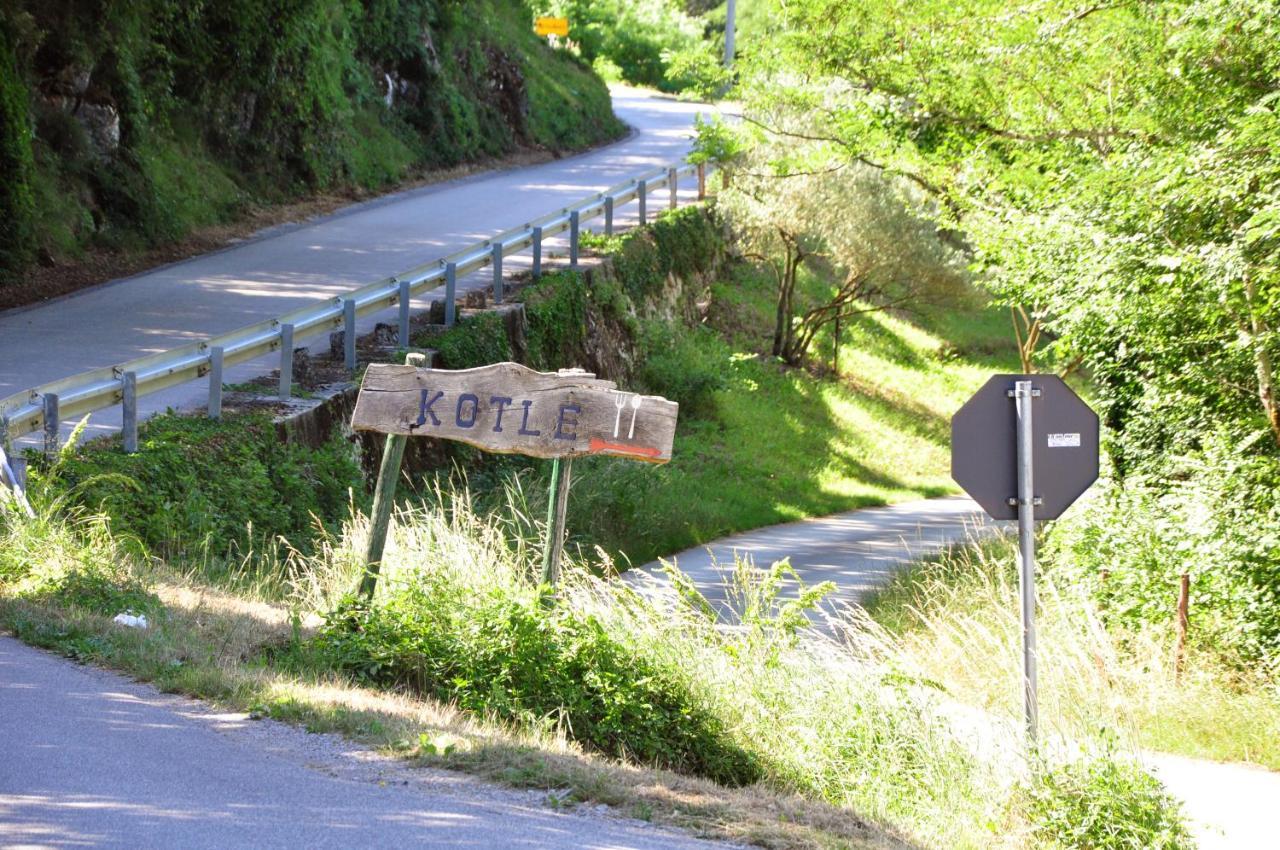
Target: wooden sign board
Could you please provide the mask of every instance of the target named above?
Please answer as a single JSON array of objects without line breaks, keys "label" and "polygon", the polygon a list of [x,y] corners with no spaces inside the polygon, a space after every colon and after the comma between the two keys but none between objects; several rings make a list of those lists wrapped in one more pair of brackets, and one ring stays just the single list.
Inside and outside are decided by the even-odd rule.
[{"label": "wooden sign board", "polygon": [[540,36],[555,35],[567,38],[569,29],[569,22],[567,18],[546,17],[540,17],[535,20],[535,33]]},{"label": "wooden sign board", "polygon": [[645,396],[619,390],[613,382],[597,379],[583,372],[543,373],[509,362],[465,370],[445,370],[386,364],[372,364],[366,371],[352,419],[353,429],[405,436],[427,436],[464,442],[487,451],[553,458],[605,455],[665,464],[671,457],[679,404],[657,396]]}]

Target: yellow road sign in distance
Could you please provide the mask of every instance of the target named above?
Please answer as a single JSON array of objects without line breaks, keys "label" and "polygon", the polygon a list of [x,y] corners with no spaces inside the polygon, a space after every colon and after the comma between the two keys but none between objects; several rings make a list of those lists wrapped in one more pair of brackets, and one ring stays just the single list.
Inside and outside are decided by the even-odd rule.
[{"label": "yellow road sign in distance", "polygon": [[545,17],[540,17],[535,20],[535,33],[540,36],[554,35],[567,37],[569,29],[569,22],[567,18]]}]

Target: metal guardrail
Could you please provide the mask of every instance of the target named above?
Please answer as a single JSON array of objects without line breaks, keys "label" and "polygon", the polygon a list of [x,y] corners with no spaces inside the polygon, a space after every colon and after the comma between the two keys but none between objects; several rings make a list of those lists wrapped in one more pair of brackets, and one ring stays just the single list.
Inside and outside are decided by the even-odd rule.
[{"label": "metal guardrail", "polygon": [[676,207],[679,178],[697,174],[699,199],[705,196],[705,166],[685,164],[647,172],[577,203],[452,254],[326,300],[206,340],[50,382],[0,400],[0,447],[14,439],[43,430],[55,445],[59,422],[118,405],[125,405],[128,431],[130,404],[136,417],[136,398],[209,376],[220,379],[222,367],[248,361],[292,345],[292,339],[345,328],[348,366],[354,368],[355,319],[400,305],[402,334],[408,323],[409,299],[445,285],[446,324],[454,324],[456,278],[491,264],[495,266],[495,300],[502,300],[501,259],[532,247],[534,274],[540,270],[542,241],[570,230],[570,262],[576,264],[580,225],[604,214],[606,233],[611,233],[614,209],[638,198],[641,224],[647,219],[647,195],[656,189],[669,188],[670,207]]}]

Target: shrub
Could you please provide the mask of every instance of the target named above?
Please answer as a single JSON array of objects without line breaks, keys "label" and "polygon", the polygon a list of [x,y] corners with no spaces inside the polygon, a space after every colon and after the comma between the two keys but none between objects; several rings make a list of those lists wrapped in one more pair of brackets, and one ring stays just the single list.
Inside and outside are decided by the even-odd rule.
[{"label": "shrub", "polygon": [[1152,626],[1170,628],[1181,573],[1191,576],[1191,639],[1199,645],[1246,664],[1262,661],[1264,667],[1280,662],[1280,476],[1273,461],[1251,455],[1247,448],[1220,436],[1210,440],[1196,453],[1165,460],[1165,476],[1132,476],[1122,484],[1110,483],[1084,509],[1057,526],[1049,539],[1047,553],[1071,579],[1091,589],[1111,626],[1133,629]]},{"label": "shrub", "polygon": [[27,90],[18,74],[14,58],[2,20],[0,20],[0,174],[5,175],[0,181],[0,273],[20,270],[30,259],[34,248],[34,231],[33,226],[34,204],[31,182],[33,177],[32,132]]},{"label": "shrub", "polygon": [[131,568],[133,555],[111,534],[107,518],[98,516],[65,518],[43,509],[35,519],[27,520],[0,510],[0,590],[8,590],[22,598],[60,603],[98,614],[110,616],[127,611],[138,613],[159,611],[160,602]]},{"label": "shrub", "polygon": [[318,522],[337,523],[347,512],[353,497],[364,499],[363,475],[353,448],[338,435],[319,449],[280,441],[270,417],[260,414],[233,416],[218,421],[169,413],[149,419],[140,426],[138,454],[126,455],[119,448],[119,436],[95,440],[67,453],[54,467],[33,472],[34,491],[45,499],[57,497],[108,515],[114,532],[133,536],[162,555],[174,556],[207,550],[219,554],[282,536],[304,546]]},{"label": "shrub", "polygon": [[467,318],[442,334],[424,338],[422,342],[438,351],[443,367],[451,369],[464,369],[512,360],[514,356],[509,337],[501,316],[497,313],[483,312]]},{"label": "shrub", "polygon": [[1107,757],[1083,759],[1039,772],[1024,790],[1034,833],[1052,846],[1077,850],[1189,850],[1195,845],[1180,815],[1180,805],[1170,797],[1158,781],[1132,762]]},{"label": "shrub", "polygon": [[582,275],[570,272],[545,277],[535,286],[520,292],[520,298],[525,304],[527,323],[527,364],[534,369],[549,371],[581,365],[587,338],[587,304],[589,297]]},{"label": "shrub", "polygon": [[714,332],[702,326],[688,327],[650,320],[643,325],[641,337],[641,362],[637,377],[648,392],[664,396],[680,404],[680,416],[709,417],[715,411],[715,393],[726,386],[730,352]]},{"label": "shrub", "polygon": [[361,679],[387,686],[404,686],[479,713],[490,714],[531,727],[556,726],[587,747],[616,758],[628,758],[739,785],[756,781],[762,773],[757,759],[733,742],[722,719],[690,689],[679,671],[635,652],[610,632],[599,618],[568,605],[548,606],[533,589],[508,586],[473,596],[443,572],[423,572],[412,582],[399,588],[372,610],[351,602],[332,612],[317,644],[334,663]]}]

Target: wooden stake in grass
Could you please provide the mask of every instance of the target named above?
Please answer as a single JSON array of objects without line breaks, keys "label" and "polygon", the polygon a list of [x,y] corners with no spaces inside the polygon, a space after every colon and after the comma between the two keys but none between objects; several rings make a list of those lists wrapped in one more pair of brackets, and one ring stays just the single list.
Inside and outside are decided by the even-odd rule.
[{"label": "wooden stake in grass", "polygon": [[547,525],[547,534],[542,567],[542,584],[555,588],[558,579],[560,562],[563,549],[565,520],[572,467],[572,457],[562,459],[553,459],[549,498]]},{"label": "wooden stake in grass", "polygon": [[1180,576],[1179,591],[1176,612],[1176,632],[1177,638],[1175,660],[1175,680],[1180,680],[1183,672],[1187,639],[1189,627],[1189,574],[1185,573]]},{"label": "wooden stake in grass", "polygon": [[[395,434],[387,434],[375,490],[373,507],[371,513],[369,534],[364,557],[364,571],[360,587],[360,594],[372,601],[378,580],[391,514],[395,499],[395,492],[408,437]],[[426,366],[426,356],[420,353],[406,354],[406,364],[412,366]]]}]

